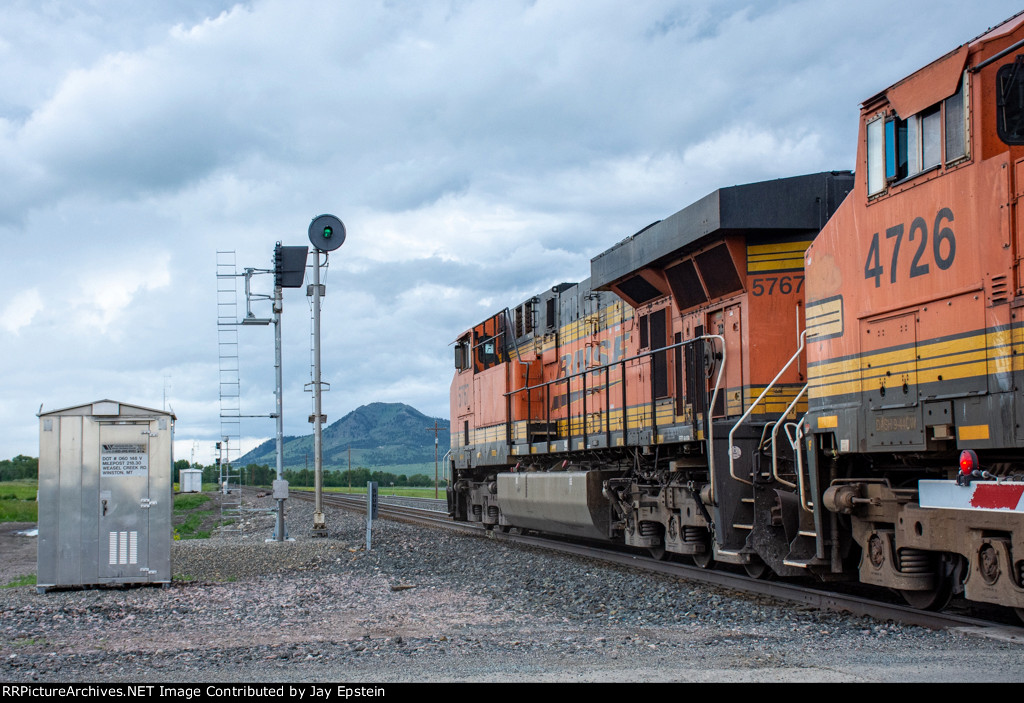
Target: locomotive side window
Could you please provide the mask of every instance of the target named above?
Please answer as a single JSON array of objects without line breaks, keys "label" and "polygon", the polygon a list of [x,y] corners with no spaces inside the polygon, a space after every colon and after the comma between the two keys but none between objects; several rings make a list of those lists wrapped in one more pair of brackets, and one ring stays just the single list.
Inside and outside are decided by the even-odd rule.
[{"label": "locomotive side window", "polygon": [[1001,67],[997,73],[997,131],[1000,137],[1006,144],[1015,145],[1024,144],[1024,55],[1018,55],[1013,63]]},{"label": "locomotive side window", "polygon": [[900,179],[906,176],[908,172],[907,151],[907,123],[897,118],[886,120],[885,127],[886,181],[891,181]]},{"label": "locomotive side window", "polygon": [[[950,165],[968,156],[966,100],[964,86],[966,81],[962,78],[955,92],[949,97],[904,119],[894,113],[884,116],[880,115],[867,124],[867,147],[868,195],[872,196],[884,192],[888,183],[895,183],[939,167],[944,163]],[[1020,132],[1024,139],[1024,124]],[[1021,103],[1024,104],[1023,90]]]},{"label": "locomotive side window", "polygon": [[469,347],[468,338],[459,341],[455,346],[455,366],[456,370],[460,371],[468,369],[470,365]]},{"label": "locomotive side window", "polygon": [[885,148],[883,136],[883,119],[880,117],[867,124],[867,171],[868,195],[874,195],[884,191],[886,183],[884,166],[885,162]]},{"label": "locomotive side window", "polygon": [[945,132],[945,160],[948,164],[967,156],[966,129],[966,108],[964,88],[964,80],[962,79],[955,94],[946,99],[944,108],[945,114],[944,128]]},{"label": "locomotive side window", "polygon": [[908,147],[908,175],[913,175],[929,169],[938,166],[941,160],[940,123],[940,105],[936,105],[911,117],[908,121],[907,139]]},{"label": "locomotive side window", "polygon": [[496,315],[473,329],[472,338],[472,345],[469,349],[475,373],[484,371],[504,361],[501,345],[506,332],[505,317],[504,312]]}]

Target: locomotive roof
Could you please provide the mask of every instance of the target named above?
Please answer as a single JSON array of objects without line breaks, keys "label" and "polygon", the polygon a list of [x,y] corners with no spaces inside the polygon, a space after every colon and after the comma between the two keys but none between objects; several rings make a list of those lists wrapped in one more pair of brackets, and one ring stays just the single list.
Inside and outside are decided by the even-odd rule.
[{"label": "locomotive roof", "polygon": [[817,233],[853,187],[852,171],[819,173],[721,188],[665,219],[647,227],[590,260],[593,289],[602,289],[637,270],[709,240],[736,233],[743,233],[756,240],[761,235],[806,231]]},{"label": "locomotive roof", "polygon": [[[898,115],[904,119],[932,105],[954,93],[969,59],[969,54],[983,52],[986,44],[1007,36],[1016,30],[1024,21],[1024,12],[1020,12],[895,83],[861,103],[861,110],[869,111],[877,109],[883,100],[888,101]],[[1009,49],[1020,48],[1016,44]]]}]

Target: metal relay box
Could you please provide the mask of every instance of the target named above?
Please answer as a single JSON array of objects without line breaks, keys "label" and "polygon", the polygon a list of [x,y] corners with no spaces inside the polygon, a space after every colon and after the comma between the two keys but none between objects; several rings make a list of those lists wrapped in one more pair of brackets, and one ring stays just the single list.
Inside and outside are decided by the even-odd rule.
[{"label": "metal relay box", "polygon": [[173,426],[174,414],[110,400],[105,400],[39,414],[40,432],[38,511],[37,590],[43,593],[48,587],[171,582],[170,547],[171,543]]},{"label": "metal relay box", "polygon": [[184,493],[197,493],[202,492],[202,471],[197,469],[186,469],[179,472],[179,492]]}]

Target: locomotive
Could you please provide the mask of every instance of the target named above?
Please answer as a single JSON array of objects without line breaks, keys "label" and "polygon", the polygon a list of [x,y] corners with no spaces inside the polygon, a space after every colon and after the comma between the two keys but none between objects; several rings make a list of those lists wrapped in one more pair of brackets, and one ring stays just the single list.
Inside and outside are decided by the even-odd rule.
[{"label": "locomotive", "polygon": [[449,506],[453,519],[609,541],[709,567],[716,563],[736,565],[751,575],[853,580],[898,591],[913,607],[942,609],[953,595],[1014,608],[1024,620],[1024,69],[1024,14],[1013,17],[862,103],[855,172],[827,172],[721,188],[663,220],[650,225],[592,259],[590,279],[553,287],[468,329],[455,340]]}]

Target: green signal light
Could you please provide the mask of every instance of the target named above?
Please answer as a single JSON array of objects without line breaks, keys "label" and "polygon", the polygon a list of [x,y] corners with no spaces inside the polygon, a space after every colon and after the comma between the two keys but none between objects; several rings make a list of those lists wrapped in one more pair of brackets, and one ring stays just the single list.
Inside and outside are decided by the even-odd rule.
[{"label": "green signal light", "polygon": [[333,233],[333,228],[330,226],[325,226],[323,230],[323,237],[326,239],[330,239]]}]

